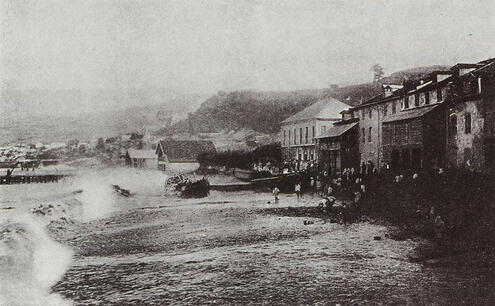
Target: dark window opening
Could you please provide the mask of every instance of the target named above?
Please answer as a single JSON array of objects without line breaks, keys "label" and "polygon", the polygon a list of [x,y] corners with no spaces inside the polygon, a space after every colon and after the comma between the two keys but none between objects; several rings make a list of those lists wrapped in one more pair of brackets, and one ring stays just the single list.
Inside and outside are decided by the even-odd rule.
[{"label": "dark window opening", "polygon": [[305,127],[305,141],[306,145],[308,143],[309,129],[308,127]]},{"label": "dark window opening", "polygon": [[442,99],[442,90],[443,89],[439,88],[437,90],[437,101],[441,101]]},{"label": "dark window opening", "polygon": [[302,144],[303,142],[303,130],[304,129],[300,128],[299,133],[299,143]]},{"label": "dark window opening", "polygon": [[371,142],[372,134],[372,127],[369,127],[368,138],[368,142]]},{"label": "dark window opening", "polygon": [[429,91],[426,91],[425,94],[425,103],[426,105],[430,104],[430,96]]},{"label": "dark window opening", "polygon": [[414,103],[415,107],[418,107],[420,103],[419,98],[419,93],[416,93],[415,96],[415,101]]},{"label": "dark window opening", "polygon": [[369,117],[371,120],[372,116],[372,110],[370,107],[369,112]]},{"label": "dark window opening", "polygon": [[392,104],[392,114],[395,114],[396,112],[396,104],[395,100]]},{"label": "dark window opening", "polygon": [[365,128],[362,128],[362,142],[365,143]]},{"label": "dark window opening", "polygon": [[407,96],[405,96],[404,101],[404,108],[407,109],[409,108],[409,97]]},{"label": "dark window opening", "polygon": [[470,113],[466,113],[464,117],[465,121],[465,134],[467,134],[471,133],[471,115]]}]

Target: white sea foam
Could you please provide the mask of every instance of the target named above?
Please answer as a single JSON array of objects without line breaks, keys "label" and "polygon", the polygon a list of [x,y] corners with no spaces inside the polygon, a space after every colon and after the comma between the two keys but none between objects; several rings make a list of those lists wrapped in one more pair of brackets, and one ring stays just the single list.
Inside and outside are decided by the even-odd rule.
[{"label": "white sea foam", "polygon": [[51,287],[60,281],[72,262],[72,251],[67,247],[51,239],[47,232],[47,226],[50,222],[64,220],[70,222],[87,222],[107,217],[119,209],[116,199],[120,196],[114,192],[112,184],[128,189],[133,193],[152,193],[161,192],[167,177],[162,172],[131,169],[106,169],[108,170],[82,172],[73,180],[54,185],[27,186],[30,196],[18,196],[22,190],[19,186],[12,186],[15,192],[13,202],[8,204],[18,209],[2,211],[0,218],[0,305],[72,305],[70,301],[51,291]]},{"label": "white sea foam", "polygon": [[10,214],[0,219],[0,305],[71,305],[71,302],[65,299],[58,294],[51,292],[51,286],[61,279],[63,275],[70,265],[72,258],[72,250],[50,239],[46,231],[45,226],[39,219],[27,214]]}]

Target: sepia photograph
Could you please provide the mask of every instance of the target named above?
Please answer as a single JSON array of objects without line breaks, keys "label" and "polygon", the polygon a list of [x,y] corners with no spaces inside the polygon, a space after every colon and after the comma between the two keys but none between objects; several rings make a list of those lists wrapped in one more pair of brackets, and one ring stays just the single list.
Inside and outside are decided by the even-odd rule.
[{"label": "sepia photograph", "polygon": [[495,0],[0,0],[0,306],[142,305],[495,305]]}]

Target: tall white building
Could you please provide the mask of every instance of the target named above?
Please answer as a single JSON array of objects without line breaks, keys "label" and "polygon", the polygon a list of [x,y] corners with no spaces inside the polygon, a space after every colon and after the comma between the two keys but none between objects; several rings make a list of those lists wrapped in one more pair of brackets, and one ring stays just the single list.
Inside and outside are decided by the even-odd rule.
[{"label": "tall white building", "polygon": [[310,163],[317,161],[316,144],[316,138],[333,126],[334,122],[341,120],[341,112],[349,108],[349,105],[333,98],[327,98],[319,101],[281,122],[280,142],[285,160],[297,161],[300,167],[304,167]]}]

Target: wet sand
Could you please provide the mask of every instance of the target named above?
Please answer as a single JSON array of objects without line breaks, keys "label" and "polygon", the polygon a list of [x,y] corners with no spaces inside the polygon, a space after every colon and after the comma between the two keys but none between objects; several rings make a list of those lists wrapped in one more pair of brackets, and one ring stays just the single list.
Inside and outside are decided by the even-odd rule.
[{"label": "wet sand", "polygon": [[[267,204],[271,199],[270,195],[247,192],[233,193],[214,193],[208,199],[186,200],[161,197],[140,196],[122,200],[122,207],[138,205],[106,219],[81,225],[76,230],[60,232],[59,240],[76,250],[76,259],[64,278],[53,289],[80,304],[103,304],[107,305],[148,304],[194,305],[203,304],[267,304],[271,305],[330,304],[436,304],[468,302],[477,300],[483,303],[493,301],[495,289],[488,275],[468,269],[459,269],[427,267],[408,261],[408,255],[418,243],[410,240],[399,242],[386,238],[387,228],[377,225],[363,223],[346,226],[322,221],[316,218],[277,216],[267,212],[266,208],[316,205],[316,200],[309,197],[298,203],[293,196],[283,195],[279,204]],[[314,224],[304,226],[304,220],[313,220]],[[374,235],[384,237],[379,241],[373,240]]]},{"label": "wet sand", "polygon": [[[359,223],[346,226],[299,214],[285,214],[289,207],[317,207],[317,199],[307,195],[299,203],[294,196],[282,194],[279,204],[267,204],[273,200],[269,193],[241,192],[214,192],[206,199],[181,199],[161,195],[162,183],[149,183],[159,181],[161,177],[154,177],[148,181],[137,175],[132,183],[127,181],[132,174],[112,176],[111,181],[131,190],[137,195],[127,198],[98,191],[99,182],[84,180],[82,185],[65,182],[55,184],[6,186],[0,198],[3,207],[13,206],[17,208],[2,211],[3,214],[45,203],[59,203],[96,202],[89,210],[101,211],[105,197],[112,209],[92,221],[55,222],[48,226],[50,237],[73,250],[73,258],[69,268],[51,289],[78,305],[241,305],[245,304],[264,305],[408,304],[413,305],[474,304],[495,304],[495,277],[488,267],[429,265],[411,262],[408,258],[417,246],[425,242],[409,240],[397,241],[387,238],[388,228],[379,224]],[[81,188],[85,191],[75,196],[72,191]],[[86,192],[94,197],[85,200]],[[374,236],[380,236],[382,240],[374,240]],[[315,224],[304,225],[309,220]]]}]

